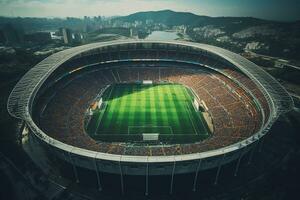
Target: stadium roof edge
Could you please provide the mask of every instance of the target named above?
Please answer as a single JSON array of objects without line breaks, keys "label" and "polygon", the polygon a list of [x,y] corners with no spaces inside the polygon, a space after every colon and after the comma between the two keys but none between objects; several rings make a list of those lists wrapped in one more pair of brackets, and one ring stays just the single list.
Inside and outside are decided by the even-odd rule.
[{"label": "stadium roof edge", "polygon": [[[32,105],[32,101],[37,92],[44,82],[50,75],[50,74],[62,64],[77,55],[90,50],[113,45],[135,43],[154,43],[171,44],[188,46],[201,49],[228,61],[234,65],[253,80],[258,85],[259,85],[270,104],[273,112],[272,121],[276,119],[281,113],[289,112],[294,106],[294,102],[284,87],[280,85],[277,80],[255,64],[237,54],[221,48],[204,44],[180,41],[140,40],[118,40],[109,42],[93,43],[68,49],[54,54],[48,57],[39,63],[26,73],[20,81],[16,85],[8,97],[7,109],[10,115],[25,120],[31,128],[40,133],[51,144],[50,140],[57,145],[59,142],[48,136],[40,130],[32,120],[30,110]],[[230,148],[230,151],[240,147],[234,146],[223,149],[227,152]],[[98,156],[103,156],[101,152]],[[216,154],[213,150],[211,153]],[[203,156],[199,154],[199,158]],[[61,149],[63,147],[60,143]],[[124,155],[122,159],[125,159]],[[221,148],[218,152],[220,153]],[[247,140],[242,142],[247,142]]]},{"label": "stadium roof edge", "polygon": [[264,89],[272,98],[274,102],[275,111],[282,112],[286,112],[292,109],[294,106],[293,100],[283,86],[282,86],[270,75],[255,64],[239,55],[224,49],[217,47],[205,44],[186,42],[179,41],[141,40],[118,40],[114,41],[89,44],[72,48],[56,53],[48,57],[39,63],[26,73],[20,81],[16,84],[9,97],[7,105],[8,112],[13,116],[17,118],[26,119],[29,113],[27,109],[30,104],[31,98],[36,91],[47,77],[58,67],[63,63],[76,55],[95,48],[120,44],[133,43],[152,43],[175,44],[189,46],[205,50],[213,54],[217,55],[230,62],[242,71],[257,83],[261,85]]}]

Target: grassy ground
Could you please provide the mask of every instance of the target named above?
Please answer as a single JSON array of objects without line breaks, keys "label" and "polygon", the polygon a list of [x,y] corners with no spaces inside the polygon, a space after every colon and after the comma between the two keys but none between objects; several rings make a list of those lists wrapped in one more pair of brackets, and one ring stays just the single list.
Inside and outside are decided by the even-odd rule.
[{"label": "grassy ground", "polygon": [[178,84],[153,84],[149,85],[141,84],[114,84],[107,89],[102,96],[104,103],[101,109],[97,110],[92,117],[87,128],[87,132],[94,138],[98,140],[119,141],[138,141],[142,140],[142,134],[147,133],[158,133],[160,141],[167,141],[182,142],[205,139],[209,135],[206,123],[201,113],[195,111],[192,103],[194,98],[190,90],[183,86]]}]

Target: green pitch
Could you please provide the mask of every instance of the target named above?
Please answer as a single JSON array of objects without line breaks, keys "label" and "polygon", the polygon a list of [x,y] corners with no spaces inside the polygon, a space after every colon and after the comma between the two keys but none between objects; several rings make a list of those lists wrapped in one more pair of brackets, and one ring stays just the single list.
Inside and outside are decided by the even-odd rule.
[{"label": "green pitch", "polygon": [[107,88],[102,95],[103,104],[100,109],[95,110],[86,127],[87,132],[93,139],[104,141],[119,141],[117,142],[143,141],[143,134],[159,134],[159,141],[164,142],[171,143],[175,142],[180,143],[197,141],[205,139],[209,136],[209,130],[205,121],[201,113],[196,111],[193,105],[194,96],[190,90],[184,86],[179,84],[137,84],[133,83],[127,84],[114,84]]}]

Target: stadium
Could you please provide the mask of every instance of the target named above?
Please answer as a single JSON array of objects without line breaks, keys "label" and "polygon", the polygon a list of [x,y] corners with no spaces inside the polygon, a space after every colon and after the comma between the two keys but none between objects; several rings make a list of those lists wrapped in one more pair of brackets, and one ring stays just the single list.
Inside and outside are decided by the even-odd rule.
[{"label": "stadium", "polygon": [[238,171],[241,158],[257,146],[263,139],[279,116],[293,109],[293,100],[277,80],[253,63],[237,54],[221,48],[204,44],[174,41],[128,40],[96,43],[76,47],[53,54],[32,68],[17,84],[9,96],[7,107],[11,115],[22,120],[30,133],[30,137],[40,146],[59,159],[64,161],[72,166],[72,172],[79,182],[78,172],[81,168],[91,170],[97,178],[97,188],[102,189],[101,173],[117,174],[120,178],[122,192],[124,187],[123,177],[129,175],[145,176],[146,182],[146,195],[148,191],[148,176],[171,175],[170,183],[172,192],[173,177],[179,174],[194,173],[194,190],[198,177],[198,173],[203,170],[216,168],[215,182],[217,183],[219,174],[222,166],[237,159],[236,172]]}]

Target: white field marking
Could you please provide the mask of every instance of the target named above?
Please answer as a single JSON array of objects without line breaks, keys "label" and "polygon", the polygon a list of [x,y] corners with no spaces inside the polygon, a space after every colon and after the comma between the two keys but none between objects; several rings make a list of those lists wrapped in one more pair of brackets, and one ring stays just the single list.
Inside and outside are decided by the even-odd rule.
[{"label": "white field marking", "polygon": [[97,134],[100,125],[105,112],[107,107],[107,103],[105,103],[104,106],[105,106],[102,110],[97,121],[100,121],[97,123],[97,127],[95,132],[94,135],[98,135],[98,132]]},{"label": "white field marking", "polygon": [[[198,135],[198,132],[197,132],[194,124],[192,119],[191,118],[190,113],[188,107],[187,109],[188,105],[187,104],[189,103],[185,102],[185,106],[184,107],[188,114],[190,121],[191,122],[196,135]],[[186,95],[188,94],[187,91],[187,90],[184,86]]]},{"label": "white field marking", "polygon": [[193,128],[195,132],[195,135],[198,135],[198,133],[196,129],[192,119],[191,120],[191,116],[189,108],[186,108],[189,106],[187,104],[189,103],[185,102],[186,105],[184,106],[186,111],[187,111],[190,121],[192,124]]},{"label": "white field marking", "polygon": [[[95,135],[97,135],[98,130],[104,114],[108,105],[108,102],[106,102],[105,107],[99,117],[97,121],[99,121],[97,124],[96,130],[94,134]],[[112,87],[110,92],[109,95],[108,99],[110,99],[111,94],[114,88],[113,84],[111,87]]]},{"label": "white field marking", "polygon": [[110,99],[112,91],[113,91],[114,87],[113,85],[111,86],[112,88],[109,94],[108,99]]},{"label": "white field marking", "polygon": [[[202,125],[202,126],[205,130],[205,134],[200,134],[201,135],[208,135],[209,132],[208,131],[206,128],[206,127],[203,123],[202,119],[198,114],[200,113],[197,113],[197,115]],[[198,134],[198,135],[199,135],[199,134]]]}]

